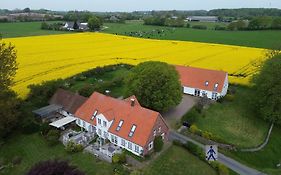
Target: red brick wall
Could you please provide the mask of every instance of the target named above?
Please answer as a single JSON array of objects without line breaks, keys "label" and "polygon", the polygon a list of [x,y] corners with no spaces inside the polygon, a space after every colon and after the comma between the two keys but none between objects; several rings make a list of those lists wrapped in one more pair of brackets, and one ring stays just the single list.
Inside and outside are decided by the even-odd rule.
[{"label": "red brick wall", "polygon": [[[164,142],[167,141],[168,141],[169,128],[168,127],[165,123],[164,120],[160,114],[159,115],[153,128],[150,135],[147,143],[145,147],[144,148],[144,155],[148,154],[154,150],[152,148],[149,152],[148,150],[149,148],[149,144],[152,140],[153,142],[155,137],[154,134],[154,130],[156,130],[156,136],[161,136],[162,133],[165,133]],[[159,127],[161,127],[161,131],[159,134]]]}]

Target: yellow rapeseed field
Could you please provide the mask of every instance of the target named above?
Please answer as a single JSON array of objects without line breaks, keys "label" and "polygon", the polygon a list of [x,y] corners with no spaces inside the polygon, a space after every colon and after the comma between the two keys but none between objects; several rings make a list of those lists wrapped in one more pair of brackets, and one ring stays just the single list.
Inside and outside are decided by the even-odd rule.
[{"label": "yellow rapeseed field", "polygon": [[27,96],[28,90],[27,86],[31,84],[37,84],[43,81],[61,78],[65,78],[94,67],[112,64],[121,63],[137,64],[144,61],[153,60],[163,61],[171,64],[186,65],[227,71],[230,75],[230,82],[237,83],[247,84],[250,76],[254,73],[264,56],[265,50],[261,49],[224,45],[177,41],[172,41],[154,40],[134,38],[107,34],[95,33],[81,33],[77,34],[70,34],[42,36],[15,38],[9,38],[4,41],[14,43],[18,52],[18,57],[19,69],[15,79],[16,83],[13,89],[23,97]]}]

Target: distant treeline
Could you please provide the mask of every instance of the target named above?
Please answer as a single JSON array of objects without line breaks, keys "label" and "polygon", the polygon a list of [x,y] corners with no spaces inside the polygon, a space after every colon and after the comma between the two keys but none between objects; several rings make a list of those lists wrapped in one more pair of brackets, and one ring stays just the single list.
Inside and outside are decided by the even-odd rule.
[{"label": "distant treeline", "polygon": [[179,18],[175,19],[168,18],[162,17],[149,17],[144,19],[144,24],[147,25],[154,25],[161,26],[178,27],[184,27],[185,25],[185,24],[184,20]]},{"label": "distant treeline", "polygon": [[230,17],[241,18],[251,18],[261,16],[281,16],[281,9],[271,8],[242,8],[240,9],[220,9],[210,10],[207,14],[207,15],[214,16]]}]

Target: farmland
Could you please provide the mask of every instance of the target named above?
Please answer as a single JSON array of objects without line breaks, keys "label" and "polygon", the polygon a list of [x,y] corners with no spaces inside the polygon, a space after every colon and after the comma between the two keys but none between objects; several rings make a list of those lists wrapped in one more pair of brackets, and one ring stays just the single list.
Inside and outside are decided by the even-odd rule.
[{"label": "farmland", "polygon": [[29,36],[46,35],[57,34],[68,33],[64,31],[63,31],[41,30],[41,22],[18,22],[16,23],[0,23],[0,34],[1,34],[3,38],[20,37],[25,36]]},{"label": "farmland", "polygon": [[43,36],[4,39],[4,41],[13,43],[16,47],[18,51],[18,57],[19,69],[16,76],[13,89],[23,97],[27,96],[28,90],[27,86],[31,84],[37,84],[47,80],[51,80],[59,78],[66,78],[94,67],[119,63],[137,64],[144,61],[153,60],[162,61],[174,64],[207,68],[227,71],[230,75],[230,82],[242,84],[247,84],[252,74],[256,72],[264,56],[265,50],[261,49],[223,45],[211,44],[192,42],[170,41],[142,39],[129,37],[106,34],[94,33],[81,33],[77,34],[71,34]]}]

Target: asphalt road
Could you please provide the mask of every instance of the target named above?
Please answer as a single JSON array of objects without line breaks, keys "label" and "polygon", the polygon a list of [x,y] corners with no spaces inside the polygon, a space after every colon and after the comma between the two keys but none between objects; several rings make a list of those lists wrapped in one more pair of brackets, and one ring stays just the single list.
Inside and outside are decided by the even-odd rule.
[{"label": "asphalt road", "polygon": [[[221,153],[219,153],[218,157],[218,161],[234,171],[239,174],[244,175],[265,175],[265,174],[247,166],[240,163],[233,159],[228,157]],[[190,138],[178,133],[174,131],[170,131],[169,135],[169,139],[170,141],[177,140],[183,143],[190,142],[191,142],[199,146],[200,146],[203,150],[205,147],[206,146]]]}]

